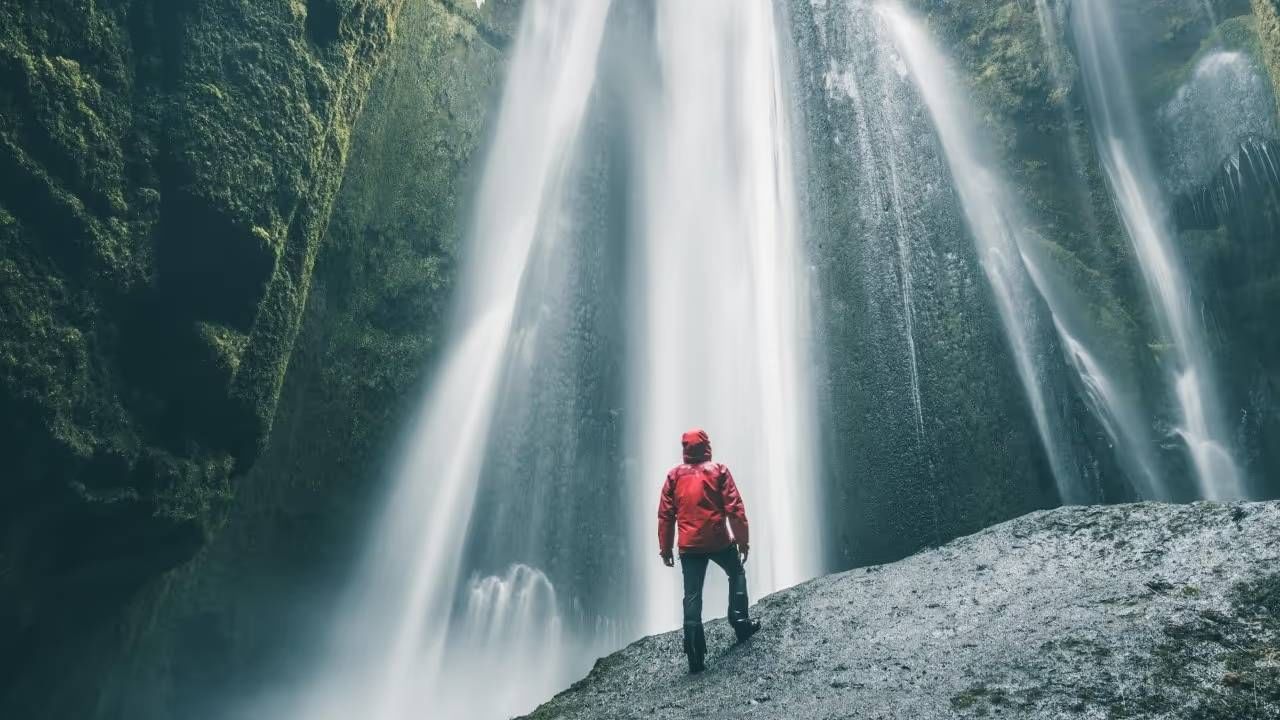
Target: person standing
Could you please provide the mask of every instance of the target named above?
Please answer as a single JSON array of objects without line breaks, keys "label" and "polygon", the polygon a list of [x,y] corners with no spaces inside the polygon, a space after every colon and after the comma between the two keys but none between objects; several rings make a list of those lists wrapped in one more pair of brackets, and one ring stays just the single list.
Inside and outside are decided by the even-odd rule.
[{"label": "person standing", "polygon": [[667,567],[674,567],[673,547],[678,530],[678,548],[683,579],[683,620],[684,648],[692,674],[705,670],[705,639],[702,621],[702,592],[708,562],[714,562],[727,573],[729,584],[728,619],[740,643],[760,630],[760,623],[749,618],[747,587],[744,564],[749,554],[749,528],[744,504],[729,469],[724,465],[712,461],[710,437],[702,429],[692,429],[682,434],[683,462],[670,470],[663,485],[658,512],[658,533],[660,556]]}]

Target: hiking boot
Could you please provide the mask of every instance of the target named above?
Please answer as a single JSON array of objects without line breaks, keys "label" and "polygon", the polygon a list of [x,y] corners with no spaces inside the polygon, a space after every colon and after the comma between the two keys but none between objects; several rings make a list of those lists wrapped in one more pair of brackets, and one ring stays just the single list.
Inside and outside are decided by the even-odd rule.
[{"label": "hiking boot", "polygon": [[734,629],[739,643],[746,641],[761,629],[761,623],[757,620],[751,620],[741,623],[735,624]]},{"label": "hiking boot", "polygon": [[684,626],[684,648],[689,663],[690,673],[700,673],[706,668],[704,663],[706,648],[704,629],[701,623],[686,622]]}]

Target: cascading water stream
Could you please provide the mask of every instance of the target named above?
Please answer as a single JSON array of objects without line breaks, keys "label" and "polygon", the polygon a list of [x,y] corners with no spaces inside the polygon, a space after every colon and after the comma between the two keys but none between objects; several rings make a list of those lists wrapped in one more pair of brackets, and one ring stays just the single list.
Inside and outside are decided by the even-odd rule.
[{"label": "cascading water stream", "polygon": [[[906,218],[903,209],[905,204],[895,155],[889,154],[889,188],[894,210],[895,242],[898,253],[898,269],[902,293],[904,332],[907,344],[912,398],[915,414],[917,437],[923,442],[925,432],[923,402],[920,386],[919,360],[915,337],[915,321],[911,241]],[[892,127],[889,131],[895,142],[899,142],[895,136],[896,129]]]},{"label": "cascading water stream", "polygon": [[517,614],[538,613],[536,621],[526,616],[517,631],[489,637],[480,655],[499,663],[489,673],[509,665],[513,679],[501,694],[476,693],[456,681],[456,659],[448,656],[464,544],[471,518],[478,479],[520,303],[539,303],[538,298],[521,298],[526,267],[537,243],[555,242],[568,170],[595,78],[596,60],[610,3],[546,0],[526,5],[514,47],[495,134],[478,193],[468,257],[461,274],[451,342],[435,376],[394,478],[385,511],[376,521],[366,560],[338,624],[334,646],[295,716],[313,718],[369,717],[378,720],[418,718],[451,706],[453,694],[466,692],[470,717],[498,716],[544,699],[564,678],[531,679],[526,666],[557,667],[561,659],[548,655],[547,625],[556,622],[555,593],[542,575],[528,568],[512,570],[509,577],[473,581],[457,631],[465,635],[509,623],[511,593],[518,595]]},{"label": "cascading water stream", "polygon": [[[554,352],[559,342],[542,334],[551,304],[565,299],[556,265],[574,254],[550,251],[576,232],[579,209],[568,196],[596,72],[610,4],[544,0],[526,4],[481,185],[453,325],[455,335],[437,372],[336,632],[332,651],[294,715],[320,718],[365,715],[381,720],[428,716],[505,717],[529,708],[568,683],[580,660],[601,647],[574,636],[564,611],[617,642],[614,620],[595,615],[578,617],[577,598],[563,597],[540,569],[515,563],[503,574],[462,579],[474,562],[490,565],[508,555],[519,531],[495,534],[473,528],[473,511],[512,517],[500,495],[476,497],[487,481],[506,487],[519,454],[493,452],[491,436],[533,418],[539,353]],[[806,285],[796,215],[787,110],[775,19],[771,6],[726,0],[691,7],[667,1],[654,7],[654,51],[661,80],[650,98],[638,86],[628,93],[654,115],[628,142],[640,148],[633,267],[637,335],[631,392],[640,413],[633,428],[645,472],[635,479],[637,518],[632,556],[653,559],[653,510],[664,471],[678,459],[678,436],[688,425],[703,424],[713,432],[718,456],[733,465],[757,524],[750,576],[756,596],[806,579],[820,571],[813,493],[816,473]],[[644,571],[642,617],[629,631],[663,629],[680,608],[673,576]],[[495,672],[507,678],[498,692],[485,689]]]},{"label": "cascading water stream", "polygon": [[[898,278],[897,289],[901,305],[901,332],[905,346],[916,439],[922,446],[925,441],[924,402],[921,386],[920,360],[916,337],[913,255],[915,228],[907,212],[897,148],[903,145],[897,122],[883,121],[883,117],[900,120],[886,77],[881,84],[881,125],[889,137],[891,149],[882,163],[876,154],[885,150],[873,147],[870,107],[857,77],[847,69],[839,69],[833,65],[824,75],[826,92],[847,97],[854,110],[859,170],[868,181],[861,190],[866,196],[856,199],[868,204],[871,213],[879,215],[887,207],[892,208],[892,221],[884,234],[893,239],[892,269]],[[879,274],[887,271],[889,263],[869,262],[868,274]],[[869,247],[879,240],[883,233],[871,232],[865,241]]]},{"label": "cascading water stream", "polygon": [[[628,631],[668,630],[679,613],[677,573],[661,567],[654,554],[654,510],[663,474],[679,458],[678,436],[690,425],[709,429],[718,457],[733,467],[755,523],[749,575],[756,598],[821,572],[809,295],[797,207],[791,127],[776,10],[768,3],[658,1],[653,7],[654,83],[627,89],[640,121],[631,125],[635,177],[628,286],[633,317],[628,361],[633,523],[629,554],[637,558],[640,618]],[[537,328],[521,326],[527,310],[555,303],[530,264],[555,265],[557,254],[540,251],[561,241],[576,218],[566,196],[595,78],[610,4],[546,0],[526,5],[477,202],[451,343],[435,377],[338,633],[334,654],[308,695],[302,717],[343,718],[359,713],[380,720],[463,713],[480,718],[517,714],[564,685],[581,649],[566,628],[566,599],[542,570],[518,563],[495,575],[471,574],[465,545],[497,413],[530,390]],[[881,6],[880,15],[918,89],[933,118],[1062,498],[1069,503],[1095,500],[1071,448],[1060,389],[1045,364],[1056,338],[1086,397],[1147,497],[1161,497],[1133,403],[1091,346],[1077,298],[1050,267],[1018,204],[995,170],[943,56],[913,18],[896,6]],[[914,325],[912,224],[898,154],[888,153],[874,205],[893,209],[891,263],[901,301],[916,433],[924,443],[924,411]],[[518,679],[492,692],[476,680],[496,672]],[[857,81],[846,77],[861,122],[868,117]],[[914,92],[887,80],[879,101]],[[501,558],[506,541],[487,548]],[[872,155],[863,127],[863,156]],[[1188,422],[1188,434],[1206,431]]]},{"label": "cascading water stream", "polygon": [[[882,3],[878,8],[932,116],[967,218],[979,248],[980,259],[991,286],[1014,356],[1014,360],[1064,503],[1085,503],[1097,500],[1093,490],[1086,485],[1059,409],[1063,401],[1043,366],[1044,343],[1055,337],[1085,392],[1086,401],[1116,445],[1140,495],[1159,499],[1167,494],[1158,479],[1134,401],[1119,391],[1111,376],[1086,346],[1078,293],[1055,279],[1021,208],[994,169],[983,140],[972,124],[974,113],[957,91],[959,86],[948,61],[919,23],[900,6]],[[1042,302],[1048,312],[1050,326],[1040,319]]]},{"label": "cascading water stream", "polygon": [[[1073,184],[1079,196],[1079,207],[1086,213],[1085,230],[1097,243],[1102,239],[1093,205],[1089,197],[1087,170],[1084,151],[1076,127],[1076,115],[1068,100],[1070,84],[1065,65],[1065,55],[1060,40],[1061,19],[1054,7],[1050,7],[1049,0],[1035,0],[1037,18],[1054,86],[1053,98],[1059,106],[1064,125],[1067,148],[1076,177]],[[1056,4],[1056,8],[1062,8],[1062,4]]]},{"label": "cascading water stream", "polygon": [[1039,338],[1044,335],[1036,317],[1034,290],[1023,268],[1014,226],[1010,220],[1008,199],[991,170],[974,155],[976,139],[966,124],[973,114],[954,91],[955,86],[945,57],[936,49],[928,35],[905,10],[895,5],[883,4],[876,7],[889,28],[897,48],[914,77],[937,128],[966,215],[979,247],[980,261],[993,290],[1018,371],[1062,498],[1068,502],[1084,502],[1089,498],[1078,482],[1080,474],[1048,391],[1037,357]]},{"label": "cascading water stream", "polygon": [[1222,500],[1246,496],[1246,482],[1233,455],[1231,434],[1221,408],[1206,334],[1194,307],[1191,292],[1172,243],[1173,231],[1151,164],[1134,94],[1129,84],[1126,62],[1108,0],[1078,0],[1073,7],[1073,32],[1089,104],[1096,142],[1117,206],[1145,280],[1160,329],[1170,346],[1167,360],[1172,377],[1170,385],[1182,415],[1178,432],[1187,446],[1201,494],[1204,498]]},{"label": "cascading water stream", "polygon": [[668,468],[679,461],[679,436],[689,426],[703,426],[709,431],[717,457],[734,469],[753,523],[753,552],[747,568],[753,596],[795,584],[820,572],[814,489],[816,478],[808,298],[794,192],[791,135],[775,9],[766,2],[659,0],[654,19],[658,74],[653,97],[643,97],[640,145],[640,204],[637,251],[632,267],[637,276],[632,368],[636,447],[636,534],[645,619],[642,630],[670,629],[679,617],[678,573],[662,568],[655,555],[654,520],[659,488]]}]

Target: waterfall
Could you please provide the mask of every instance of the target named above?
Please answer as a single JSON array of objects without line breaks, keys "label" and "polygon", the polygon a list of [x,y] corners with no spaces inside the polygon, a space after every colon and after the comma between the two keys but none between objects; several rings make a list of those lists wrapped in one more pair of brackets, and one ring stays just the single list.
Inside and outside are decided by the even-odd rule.
[{"label": "waterfall", "polygon": [[679,618],[679,573],[662,567],[657,560],[654,527],[659,489],[668,469],[680,461],[680,432],[695,425],[709,430],[716,457],[733,469],[752,521],[753,537],[748,573],[753,597],[803,581],[821,571],[816,523],[817,452],[814,434],[808,294],[794,188],[790,123],[775,9],[767,2],[659,0],[654,11],[657,80],[640,102],[638,238],[632,263],[636,296],[631,368],[635,469],[635,534],[646,630],[670,629]]},{"label": "waterfall", "polygon": [[512,669],[501,693],[482,693],[453,676],[461,659],[449,655],[451,631],[466,635],[512,622],[510,598],[515,595],[518,618],[545,631],[558,625],[555,594],[546,578],[533,569],[514,570],[508,578],[472,583],[462,619],[455,617],[465,538],[469,529],[479,476],[507,366],[518,344],[514,328],[519,305],[540,305],[541,298],[521,297],[528,266],[538,244],[555,242],[562,230],[565,183],[595,78],[596,60],[610,3],[546,0],[526,5],[516,39],[495,133],[479,189],[466,261],[461,272],[451,338],[409,436],[382,515],[375,520],[367,555],[338,624],[332,649],[294,716],[313,718],[369,717],[373,720],[405,720],[449,705],[465,692],[470,718],[498,717],[516,708],[528,709],[546,697],[548,679],[514,680],[530,676],[527,667],[551,639],[508,633],[490,637],[489,657],[506,658]]},{"label": "waterfall", "polygon": [[992,287],[1019,374],[1060,493],[1065,502],[1086,502],[1091,498],[1079,481],[1081,474],[1068,442],[1060,413],[1042,364],[1042,338],[1046,335],[1036,309],[1038,298],[1025,269],[1017,235],[1025,225],[1014,215],[1013,203],[988,164],[977,157],[979,142],[974,131],[967,126],[973,114],[955,90],[958,86],[945,58],[926,33],[906,11],[896,5],[882,4],[876,8],[888,27],[899,51],[917,84],[937,128],[967,218],[979,248],[980,262]]},{"label": "waterfall", "polygon": [[1108,0],[1079,0],[1073,7],[1073,30],[1097,145],[1122,221],[1127,231],[1150,296],[1159,329],[1169,347],[1164,359],[1171,375],[1170,384],[1181,415],[1177,434],[1185,441],[1202,497],[1221,500],[1246,496],[1246,482],[1233,455],[1231,434],[1218,397],[1208,340],[1173,244],[1173,229],[1148,152],[1135,97],[1129,83],[1126,62]]},{"label": "waterfall", "polygon": [[[328,653],[302,697],[285,715],[321,718],[502,717],[528,710],[571,680],[627,633],[666,628],[679,611],[677,573],[661,568],[656,556],[654,511],[666,469],[680,460],[680,431],[697,424],[710,430],[718,458],[732,465],[755,523],[749,576],[755,596],[807,579],[820,571],[814,485],[817,477],[804,251],[798,226],[782,60],[772,6],[726,0],[694,6],[662,1],[653,8],[654,82],[628,68],[626,95],[647,121],[621,125],[635,156],[634,226],[627,230],[631,338],[628,433],[634,438],[627,507],[636,519],[621,548],[599,545],[589,558],[576,546],[545,553],[519,547],[524,542],[572,544],[571,519],[550,520],[551,504],[586,481],[605,487],[625,481],[573,466],[576,437],[527,429],[575,413],[576,366],[616,362],[589,351],[579,359],[560,332],[592,333],[564,264],[606,252],[592,220],[607,211],[574,194],[593,178],[585,164],[593,96],[614,77],[600,77],[610,3],[543,0],[526,3],[477,197],[448,343],[411,433]],[[640,579],[639,621],[584,609],[555,579],[572,579],[579,560],[594,572],[619,556],[648,561],[632,575]],[[628,590],[611,593],[607,613],[625,613]],[[599,513],[607,491],[581,501],[581,512]]]},{"label": "waterfall", "polygon": [[[920,377],[920,362],[916,339],[913,259],[916,230],[907,210],[897,149],[903,145],[898,124],[906,122],[889,86],[888,74],[881,72],[882,84],[878,90],[882,113],[879,117],[889,138],[890,149],[874,147],[868,102],[857,77],[847,69],[840,69],[832,65],[823,76],[828,94],[842,93],[851,102],[856,118],[855,128],[861,171],[868,179],[865,190],[869,197],[849,199],[855,202],[867,203],[867,215],[879,215],[886,206],[892,209],[892,221],[885,235],[892,237],[893,247],[890,253],[867,253],[889,262],[871,263],[866,272],[891,272],[898,277],[898,288],[901,311],[901,332],[906,350],[909,384],[917,440],[924,444],[924,403]],[[868,245],[874,245],[880,240],[879,233],[872,233],[865,240]],[[884,152],[887,173],[882,172],[877,152]]]},{"label": "waterfall", "polygon": [[1125,380],[1104,361],[1087,340],[1096,337],[1096,332],[1083,311],[1082,291],[1051,271],[1053,264],[1040,252],[1037,243],[1029,243],[1024,254],[1024,265],[1034,284],[1050,308],[1056,333],[1069,366],[1075,373],[1086,405],[1102,426],[1116,451],[1117,460],[1126,473],[1132,489],[1140,499],[1171,501],[1175,494],[1155,453],[1156,446],[1149,432],[1149,418],[1133,389],[1125,387]]},{"label": "waterfall", "polygon": [[[894,239],[898,257],[898,273],[900,278],[904,323],[904,336],[907,343],[912,401],[915,414],[917,437],[923,442],[925,432],[924,421],[923,399],[920,387],[919,355],[916,344],[911,238],[905,213],[901,182],[895,155],[891,154],[889,158],[890,193],[894,210]],[[889,134],[894,135],[895,130],[891,128]]]},{"label": "waterfall", "polygon": [[1059,345],[1069,368],[1075,373],[1087,404],[1111,439],[1140,497],[1163,499],[1170,494],[1160,479],[1136,399],[1123,391],[1085,340],[1093,335],[1083,311],[1084,302],[1048,258],[1023,211],[997,171],[982,136],[970,122],[976,115],[956,90],[961,87],[946,58],[916,19],[894,4],[883,4],[878,7],[935,123],[962,204],[979,249],[981,263],[991,285],[1023,385],[1063,501],[1067,503],[1087,503],[1098,499],[1073,452],[1065,415],[1065,392],[1050,379],[1046,343]]},{"label": "waterfall", "polygon": [[517,564],[501,576],[473,577],[467,585],[464,607],[447,651],[449,663],[441,668],[431,705],[436,718],[491,717],[495,720],[509,718],[527,711],[576,679],[566,652],[563,621],[556,592],[547,577],[538,570]]},{"label": "waterfall", "polygon": [[1084,151],[1076,126],[1076,115],[1069,101],[1070,81],[1065,65],[1065,54],[1060,41],[1060,29],[1063,23],[1059,15],[1049,4],[1049,0],[1035,0],[1037,19],[1054,86],[1053,97],[1059,107],[1066,135],[1067,149],[1076,177],[1074,185],[1078,194],[1078,203],[1085,215],[1085,229],[1096,244],[1101,242],[1101,235],[1088,187],[1088,175]]}]

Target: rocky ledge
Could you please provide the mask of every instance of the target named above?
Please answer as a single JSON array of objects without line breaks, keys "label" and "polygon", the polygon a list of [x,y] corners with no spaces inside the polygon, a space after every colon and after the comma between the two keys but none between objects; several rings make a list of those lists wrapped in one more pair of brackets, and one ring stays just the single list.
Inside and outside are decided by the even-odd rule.
[{"label": "rocky ledge", "polygon": [[709,669],[699,676],[686,675],[678,632],[650,637],[598,662],[588,676],[529,716],[530,720],[652,718],[965,718],[1280,718],[1280,503],[1070,507],[1032,514],[895,563],[824,577],[765,598],[755,610],[766,627],[751,641],[736,647],[723,620],[708,624]]}]

